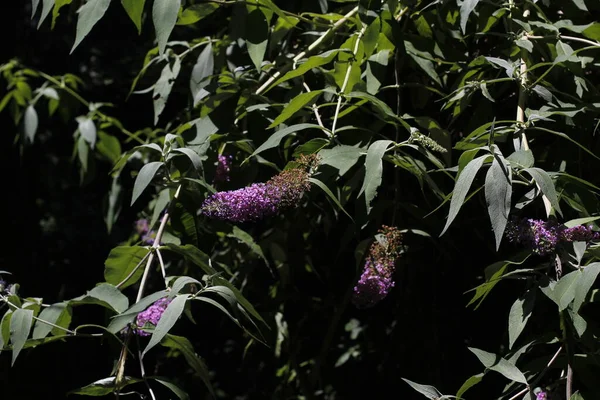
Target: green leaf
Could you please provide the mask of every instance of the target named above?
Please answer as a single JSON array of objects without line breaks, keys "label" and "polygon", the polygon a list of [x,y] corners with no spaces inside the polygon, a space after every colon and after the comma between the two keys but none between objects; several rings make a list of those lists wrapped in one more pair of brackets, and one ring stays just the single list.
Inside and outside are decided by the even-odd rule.
[{"label": "green leaf", "polygon": [[33,317],[33,310],[18,308],[13,311],[10,321],[10,338],[12,346],[12,359],[11,366],[14,364],[28,337],[32,325]]},{"label": "green leaf", "polygon": [[53,14],[52,18],[51,29],[55,29],[55,24],[60,14],[59,12],[62,7],[66,5],[71,4],[73,0],[55,0],[55,2],[52,15]]},{"label": "green leaf", "polygon": [[29,105],[25,110],[24,119],[24,130],[26,138],[28,139],[30,143],[33,143],[38,127],[38,115],[33,105]]},{"label": "green leaf", "polygon": [[269,264],[265,256],[261,248],[254,240],[251,235],[234,225],[232,233],[231,233],[226,236],[235,238],[245,244],[256,254],[263,260],[268,268]]},{"label": "green leaf", "polygon": [[463,34],[466,33],[466,26],[469,16],[478,4],[480,0],[464,0],[460,5],[460,26]]},{"label": "green leaf", "polygon": [[0,321],[0,354],[5,347],[8,343],[10,339],[10,321],[12,317],[13,312],[9,310],[5,312]]},{"label": "green leaf", "polygon": [[43,0],[43,5],[41,13],[40,19],[37,26],[38,29],[49,14],[55,4],[55,0]]},{"label": "green leaf", "polygon": [[600,262],[596,262],[588,265],[583,268],[583,270],[575,271],[581,275],[577,280],[577,284],[575,287],[575,292],[573,302],[573,312],[577,313],[584,302],[586,298],[588,293],[595,282],[597,277],[600,272]]},{"label": "green leaf", "polygon": [[212,14],[215,10],[219,8],[219,5],[215,3],[203,3],[199,4],[194,4],[185,9],[179,17],[176,24],[179,25],[191,25]]},{"label": "green leaf", "polygon": [[131,205],[133,205],[137,199],[151,182],[158,170],[164,164],[161,162],[151,162],[144,165],[140,171],[134,183]]},{"label": "green leaf", "polygon": [[155,29],[159,50],[159,54],[162,56],[165,51],[167,41],[176,23],[181,4],[181,0],[154,0],[152,13],[152,17]]},{"label": "green leaf", "polygon": [[190,160],[193,166],[196,171],[200,171],[202,168],[202,160],[198,154],[193,150],[190,148],[181,147],[183,148],[178,148],[174,150],[174,152],[178,152],[183,154],[187,156]]},{"label": "green leaf", "polygon": [[69,394],[75,394],[91,396],[103,396],[108,395],[131,384],[141,382],[141,379],[124,376],[120,383],[119,387],[117,387],[116,382],[116,377],[112,377],[101,379],[81,388],[70,391]]},{"label": "green leaf", "polygon": [[77,117],[76,119],[78,123],[78,129],[81,135],[87,143],[89,143],[91,149],[94,149],[97,138],[97,132],[96,127],[92,119],[85,117]]},{"label": "green leaf", "polygon": [[282,112],[268,127],[268,129],[275,127],[282,123],[286,121],[291,117],[298,111],[304,107],[312,105],[316,101],[323,90],[316,90],[309,92],[300,94],[292,99],[288,105],[284,107]]},{"label": "green leaf", "polygon": [[31,15],[31,19],[33,19],[37,10],[39,4],[39,0],[32,0],[32,6]]},{"label": "green leaf", "polygon": [[[407,53],[427,75],[436,83],[441,86],[442,84],[439,76],[435,69],[435,64],[430,60],[433,58],[430,53],[418,50],[413,44],[413,43],[405,39],[404,43]],[[470,0],[465,0],[466,2]]]},{"label": "green leaf", "polygon": [[141,34],[142,24],[142,15],[144,8],[145,0],[121,0],[121,3],[130,18],[138,30],[138,34]]},{"label": "green leaf", "polygon": [[138,269],[121,287],[121,289],[136,283],[143,273],[144,268],[140,264],[143,259],[149,252],[147,248],[136,246],[119,246],[112,249],[105,263],[104,277],[106,282],[116,286],[120,283],[139,265]]},{"label": "green leaf", "polygon": [[229,289],[233,294],[238,303],[246,310],[256,319],[262,322],[266,325],[266,323],[264,320],[252,305],[242,294],[237,288],[226,279],[225,279],[217,275],[214,279],[215,283],[222,285]]},{"label": "green leaf", "polygon": [[71,54],[81,42],[89,33],[93,27],[104,15],[110,5],[110,0],[88,0],[78,11],[79,16],[78,17],[75,42],[70,52]]},{"label": "green leaf", "polygon": [[339,170],[339,175],[342,176],[346,174],[357,162],[363,154],[365,150],[358,147],[345,145],[341,145],[330,149],[324,149],[319,152],[321,159],[321,165],[328,165]]},{"label": "green leaf", "polygon": [[337,198],[325,184],[321,181],[317,179],[313,178],[309,178],[309,181],[314,184],[315,184],[325,192],[329,197],[337,206],[341,211],[343,211],[353,222],[353,218],[350,215],[344,208],[340,202]]},{"label": "green leaf", "polygon": [[485,180],[485,197],[492,228],[495,235],[496,251],[499,247],[507,224],[511,206],[512,186],[512,173],[511,169],[507,167],[506,162],[500,152],[496,147],[494,159],[491,166],[488,170]]},{"label": "green leaf", "polygon": [[184,337],[167,334],[161,342],[161,345],[170,348],[179,350],[195,373],[199,375],[202,380],[213,396],[215,396],[213,388],[211,383],[208,369],[203,360],[196,354],[190,341]]},{"label": "green leaf", "polygon": [[379,37],[381,30],[381,22],[380,18],[376,18],[365,30],[362,40],[364,46],[365,58],[369,58],[373,53],[376,47]]},{"label": "green leaf", "polygon": [[113,285],[109,283],[101,283],[88,292],[84,297],[90,297],[98,300],[107,304],[114,310],[118,313],[124,312],[129,306],[129,301],[127,297],[121,293],[121,291]]},{"label": "green leaf", "polygon": [[435,387],[428,385],[419,384],[404,378],[400,378],[408,384],[415,390],[431,400],[435,400],[440,399],[442,395]]},{"label": "green leaf", "polygon": [[597,220],[600,219],[600,215],[595,217],[591,217],[579,218],[568,221],[564,223],[565,227],[570,228],[581,225],[584,225]]},{"label": "green leaf", "polygon": [[150,226],[154,226],[154,225],[158,220],[163,210],[167,207],[171,200],[170,191],[169,189],[164,189],[159,192],[158,196],[154,205],[152,218],[149,224]]},{"label": "green leaf", "polygon": [[173,284],[169,293],[169,298],[172,298],[179,294],[184,287],[189,284],[195,284],[199,286],[203,285],[197,280],[193,278],[187,276],[183,276],[178,278],[177,279],[174,284]]},{"label": "green leaf", "polygon": [[265,14],[260,8],[255,8],[246,16],[246,28],[245,37],[249,55],[256,69],[260,73],[261,68],[264,57],[266,51],[269,34],[269,23]]},{"label": "green leaf", "polygon": [[149,379],[152,379],[168,388],[170,390],[181,400],[188,400],[190,399],[189,395],[180,388],[175,384],[161,377],[149,377]]},{"label": "green leaf", "polygon": [[378,140],[371,144],[368,149],[365,164],[365,176],[362,187],[359,193],[359,197],[363,193],[365,193],[365,197],[367,212],[368,214],[371,209],[371,203],[377,193],[377,190],[381,183],[382,179],[383,168],[382,159],[389,146],[394,142],[390,140]]},{"label": "green leaf", "polygon": [[463,170],[457,179],[452,196],[448,218],[446,224],[441,233],[440,236],[444,234],[457,215],[468,193],[472,183],[478,171],[489,156],[490,155],[484,155],[470,161]]},{"label": "green leaf", "polygon": [[66,302],[54,304],[46,308],[39,314],[38,319],[35,324],[32,336],[33,339],[41,339],[46,337],[51,332],[55,335],[63,334],[64,332],[45,323],[41,322],[41,320],[60,326],[67,329],[71,321],[71,309]]},{"label": "green leaf", "polygon": [[458,391],[456,395],[457,398],[462,398],[462,396],[466,391],[480,382],[483,378],[484,375],[485,374],[482,373],[472,376],[465,381]]},{"label": "green leaf", "polygon": [[585,400],[583,396],[578,391],[572,395],[569,400]]},{"label": "green leaf", "polygon": [[182,245],[166,244],[166,248],[183,256],[189,261],[193,263],[201,268],[205,274],[210,275],[214,275],[218,272],[210,266],[210,259],[207,254],[206,254],[193,245]]},{"label": "green leaf", "polygon": [[508,327],[509,339],[509,349],[512,349],[515,342],[522,332],[532,314],[535,298],[535,290],[530,290],[523,296],[517,299],[513,304],[509,313]]},{"label": "green leaf", "polygon": [[529,40],[525,38],[523,38],[515,40],[515,44],[519,47],[524,49],[531,53],[533,52],[533,43]]},{"label": "green leaf", "polygon": [[548,199],[553,208],[561,215],[563,215],[559,205],[558,198],[554,184],[551,179],[547,172],[539,168],[528,168],[523,171],[528,172],[536,182],[538,184],[541,191]]},{"label": "green leaf", "polygon": [[569,304],[573,301],[582,274],[578,271],[572,271],[562,277],[550,291],[546,291],[545,294],[559,306],[559,311],[562,311],[567,308]]},{"label": "green leaf", "polygon": [[288,135],[299,131],[312,128],[315,129],[321,129],[320,125],[305,123],[299,124],[290,126],[279,130],[272,135],[251,154],[244,162],[245,162],[250,158],[268,149],[278,146],[283,138]]},{"label": "green leaf", "polygon": [[143,298],[124,312],[123,314],[113,316],[107,328],[108,331],[114,334],[118,334],[120,332],[130,323],[136,318],[139,313],[143,311],[158,300],[167,296],[168,292],[164,290],[162,291],[156,292]]},{"label": "green leaf", "polygon": [[121,158],[122,152],[120,141],[114,136],[108,134],[102,131],[98,131],[99,142],[96,145],[98,152],[106,157],[110,162],[114,164]]},{"label": "green leaf", "polygon": [[492,353],[489,353],[479,349],[469,347],[468,349],[475,354],[482,364],[489,369],[498,372],[510,380],[525,384],[527,384],[527,380],[521,371],[511,362]]},{"label": "green leaf", "polygon": [[534,164],[534,160],[533,153],[529,150],[518,150],[510,155],[506,158],[511,164],[520,168],[531,168]]},{"label": "green leaf", "polygon": [[180,71],[181,63],[180,59],[175,57],[172,67],[168,62],[164,67],[158,80],[154,86],[153,93],[154,121],[155,126],[158,122],[159,118],[163,111],[176,79]]},{"label": "green leaf", "polygon": [[288,72],[276,81],[263,92],[264,93],[276,86],[284,82],[296,77],[303,76],[307,72],[313,69],[329,63],[332,61],[335,56],[341,52],[349,52],[349,49],[334,49],[315,56],[310,57],[303,63],[298,65],[296,69]]},{"label": "green leaf", "polygon": [[211,82],[205,78],[207,78],[213,75],[214,69],[214,56],[212,46],[210,41],[199,55],[190,75],[190,90],[192,95],[194,108],[199,103],[202,98],[209,94],[206,90],[202,90]]},{"label": "green leaf", "polygon": [[177,295],[169,304],[162,315],[151,336],[148,344],[142,353],[142,357],[151,349],[159,343],[168,334],[170,330],[175,324],[181,315],[190,294]]}]

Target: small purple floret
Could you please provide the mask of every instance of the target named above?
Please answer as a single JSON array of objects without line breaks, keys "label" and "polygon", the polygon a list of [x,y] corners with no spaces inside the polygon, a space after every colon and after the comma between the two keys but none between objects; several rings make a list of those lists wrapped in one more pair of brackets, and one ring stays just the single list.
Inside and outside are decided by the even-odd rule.
[{"label": "small purple floret", "polygon": [[141,241],[145,244],[149,245],[153,245],[156,236],[156,232],[150,229],[147,219],[141,219],[136,222],[136,232],[140,235]]},{"label": "small purple floret", "polygon": [[358,282],[354,288],[354,292],[352,298],[352,302],[359,308],[368,308],[373,306],[385,298],[394,286],[393,275],[395,268],[395,262],[399,255],[399,249],[401,242],[401,233],[395,228],[384,226],[381,231],[385,245],[379,241],[375,241],[370,248],[365,263],[364,269]]},{"label": "small purple floret", "polygon": [[219,155],[218,158],[216,172],[215,170],[214,182],[229,182],[230,180],[231,162],[232,156]]},{"label": "small purple floret", "polygon": [[600,233],[592,231],[591,226],[578,226],[569,228],[552,220],[547,221],[532,219],[524,219],[520,220],[514,219],[507,225],[506,235],[510,242],[521,244],[530,248],[535,253],[539,255],[547,255],[555,252],[557,247],[564,243],[579,241],[587,241],[600,239]]},{"label": "small purple floret", "polygon": [[[136,324],[138,328],[143,328],[146,324],[150,324],[156,326],[165,310],[170,302],[169,298],[163,298],[158,300],[144,311],[139,313],[136,318]],[[134,329],[134,333],[140,336],[148,336],[151,334],[140,329]]]},{"label": "small purple floret", "polygon": [[547,394],[545,391],[539,391],[536,396],[536,400],[546,400],[548,399]]},{"label": "small purple floret", "polygon": [[248,222],[257,221],[277,214],[282,211],[297,206],[305,191],[310,190],[310,170],[318,161],[316,156],[300,158],[299,167],[283,171],[265,183],[255,183],[247,187],[231,191],[218,192],[208,197],[201,206],[201,212],[208,217],[233,222]]}]

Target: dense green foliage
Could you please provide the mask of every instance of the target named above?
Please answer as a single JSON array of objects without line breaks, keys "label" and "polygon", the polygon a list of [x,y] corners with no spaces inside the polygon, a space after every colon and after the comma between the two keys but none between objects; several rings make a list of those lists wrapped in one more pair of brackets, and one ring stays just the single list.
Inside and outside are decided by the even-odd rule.
[{"label": "dense green foliage", "polygon": [[[589,1],[493,1],[305,0],[301,1],[35,0],[20,7],[16,57],[0,66],[2,88],[0,106],[9,165],[20,172],[6,178],[29,186],[15,197],[8,223],[24,225],[7,248],[0,269],[0,341],[3,388],[26,396],[118,396],[131,392],[142,398],[226,398],[323,399],[378,398],[393,392],[397,398],[535,399],[542,390],[551,399],[600,399],[597,277],[600,272],[600,247],[595,243],[600,216],[599,141],[600,82],[595,55],[600,51],[600,6]],[[357,301],[355,295],[370,273],[387,279],[380,298]],[[52,359],[65,357],[60,379]]]}]

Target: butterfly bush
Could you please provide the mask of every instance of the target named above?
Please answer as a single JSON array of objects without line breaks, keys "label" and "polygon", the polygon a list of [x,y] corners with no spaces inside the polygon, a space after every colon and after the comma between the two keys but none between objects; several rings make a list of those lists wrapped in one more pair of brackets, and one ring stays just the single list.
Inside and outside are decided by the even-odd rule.
[{"label": "butterfly bush", "polygon": [[232,157],[231,155],[227,156],[223,155],[218,156],[217,166],[213,182],[229,182],[230,180],[231,161]]},{"label": "butterfly bush", "polygon": [[569,228],[552,220],[546,221],[534,219],[524,219],[520,220],[514,219],[507,225],[506,236],[511,242],[524,245],[529,248],[535,253],[539,255],[545,255],[554,253],[559,245],[570,242],[579,241],[588,241],[600,239],[600,233],[593,231],[591,226],[586,226],[582,225]]},{"label": "butterfly bush", "polygon": [[544,391],[539,391],[536,396],[536,400],[547,400],[548,398],[547,393]]},{"label": "butterfly bush", "polygon": [[200,212],[208,217],[233,222],[248,222],[257,221],[277,214],[285,210],[296,206],[305,192],[310,189],[309,179],[313,170],[318,164],[318,159],[316,155],[302,156],[297,160],[298,167],[282,171],[265,183],[255,183],[244,188],[231,191],[218,192],[208,197],[201,206]]},{"label": "butterfly bush", "polygon": [[163,298],[158,300],[144,311],[139,313],[136,318],[136,325],[138,328],[134,329],[134,333],[140,336],[149,336],[151,333],[146,332],[141,329],[147,324],[152,324],[150,325],[156,326],[165,310],[170,302],[169,298]]},{"label": "butterfly bush", "polygon": [[375,241],[371,246],[365,262],[364,269],[358,282],[354,289],[352,301],[358,308],[368,308],[373,306],[386,297],[395,284],[392,276],[395,269],[395,264],[398,257],[401,243],[401,234],[396,228],[392,227],[382,226],[380,239]]},{"label": "butterfly bush", "polygon": [[149,224],[147,219],[141,219],[136,222],[136,231],[140,236],[141,240],[144,244],[153,245],[154,241],[156,237],[156,232],[150,229]]}]

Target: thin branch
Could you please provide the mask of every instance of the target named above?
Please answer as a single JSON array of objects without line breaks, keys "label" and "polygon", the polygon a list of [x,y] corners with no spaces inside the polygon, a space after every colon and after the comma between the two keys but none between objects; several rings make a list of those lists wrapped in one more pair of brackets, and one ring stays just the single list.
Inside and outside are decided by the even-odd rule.
[{"label": "thin branch", "polygon": [[544,369],[532,383],[531,386],[529,386],[528,386],[510,398],[509,400],[515,400],[529,391],[530,391],[530,387],[535,386],[541,379],[547,371],[549,368],[555,361],[559,355],[563,348],[563,346],[561,345]]},{"label": "thin branch", "polygon": [[[312,108],[318,123],[318,125],[324,128],[320,114],[316,105],[314,104],[312,104]],[[303,85],[307,92],[311,92],[310,88],[309,87],[306,82],[303,82]]]},{"label": "thin branch", "polygon": [[[319,46],[336,31],[346,22],[355,15],[358,11],[358,6],[351,10],[339,20],[329,29],[326,31],[314,42],[304,51],[300,53],[293,58],[293,64],[295,64],[318,47]],[[268,89],[271,84],[290,68],[289,66],[276,72],[263,84],[256,90],[255,94],[260,94]]]},{"label": "thin branch", "polygon": [[130,273],[130,274],[119,283],[115,286],[118,288],[119,288],[129,280],[135,273],[146,259],[150,256],[151,252],[149,251],[140,261],[136,266]]},{"label": "thin branch", "polygon": [[163,278],[164,279],[166,279],[166,271],[164,262],[161,254],[159,249],[157,247],[156,251],[159,261]]},{"label": "thin branch", "polygon": [[[352,67],[352,58],[348,62],[348,66],[344,80],[339,94],[335,112],[331,131],[333,137],[335,134],[336,126],[339,114],[341,107],[342,98],[345,91],[347,87],[351,73]],[[357,54],[359,47],[360,41],[366,29],[366,25],[364,25],[358,34],[353,51],[353,55]]]}]

